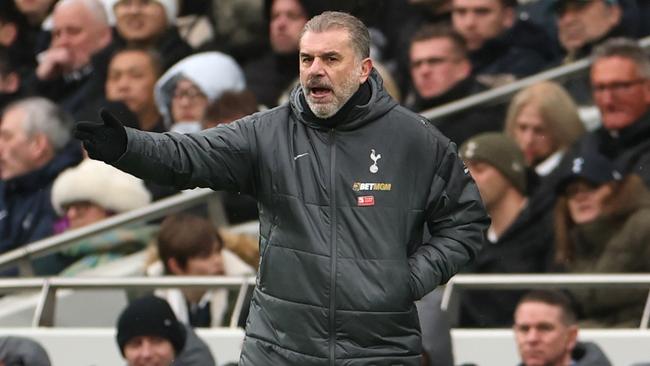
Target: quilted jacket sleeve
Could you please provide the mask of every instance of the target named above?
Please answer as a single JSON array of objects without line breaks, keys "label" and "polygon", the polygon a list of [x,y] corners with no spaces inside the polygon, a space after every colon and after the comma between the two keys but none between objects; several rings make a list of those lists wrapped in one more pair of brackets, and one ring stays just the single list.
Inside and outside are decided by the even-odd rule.
[{"label": "quilted jacket sleeve", "polygon": [[254,121],[249,117],[234,123],[224,125],[198,133],[185,135],[176,133],[151,133],[127,128],[128,145],[125,153],[114,165],[120,169],[143,179],[166,185],[170,185],[180,189],[207,187],[218,190],[242,191],[248,193],[253,193],[252,185],[254,146]]},{"label": "quilted jacket sleeve", "polygon": [[455,144],[450,143],[439,152],[441,157],[431,187],[427,204],[426,223],[429,232],[425,241],[409,258],[411,273],[411,288],[414,298],[417,300],[440,285],[445,283],[455,274],[475,258],[484,242],[485,232],[489,226],[490,220],[483,205],[477,188],[457,153]]}]

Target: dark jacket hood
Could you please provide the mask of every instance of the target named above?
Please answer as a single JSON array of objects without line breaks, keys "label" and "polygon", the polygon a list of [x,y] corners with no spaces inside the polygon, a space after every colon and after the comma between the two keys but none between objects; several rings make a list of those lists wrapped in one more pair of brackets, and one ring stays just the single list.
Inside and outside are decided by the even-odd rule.
[{"label": "dark jacket hood", "polygon": [[[383,88],[383,81],[377,70],[373,68],[367,82],[370,88],[370,99],[366,104],[354,106],[344,117],[344,120],[337,124],[336,128],[342,130],[352,130],[360,127],[382,116],[395,107],[397,103]],[[319,118],[314,118],[303,106],[300,99],[305,97],[301,86],[297,85],[292,91],[290,97],[290,104],[293,115],[301,122],[313,128],[320,129],[326,129],[327,127],[321,123]]]}]

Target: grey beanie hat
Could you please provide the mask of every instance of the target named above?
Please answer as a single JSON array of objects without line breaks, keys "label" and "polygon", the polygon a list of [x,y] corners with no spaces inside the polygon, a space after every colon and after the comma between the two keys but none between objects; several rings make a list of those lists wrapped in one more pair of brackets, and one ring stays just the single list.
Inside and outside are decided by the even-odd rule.
[{"label": "grey beanie hat", "polygon": [[505,134],[496,132],[480,133],[466,141],[460,148],[460,155],[463,160],[468,161],[482,161],[491,165],[501,172],[521,194],[526,194],[526,186],[527,182],[524,157],[521,151],[514,141]]}]

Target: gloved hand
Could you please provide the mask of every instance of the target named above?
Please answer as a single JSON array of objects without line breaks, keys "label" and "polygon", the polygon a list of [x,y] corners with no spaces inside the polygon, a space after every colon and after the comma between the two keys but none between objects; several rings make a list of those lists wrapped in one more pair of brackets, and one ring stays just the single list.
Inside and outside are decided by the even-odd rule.
[{"label": "gloved hand", "polygon": [[101,123],[86,121],[81,121],[76,123],[73,130],[74,137],[82,141],[84,146],[87,151],[90,158],[103,161],[107,163],[112,163],[118,160],[126,151],[127,141],[126,131],[121,122],[103,107],[100,111],[100,116],[103,122]]}]

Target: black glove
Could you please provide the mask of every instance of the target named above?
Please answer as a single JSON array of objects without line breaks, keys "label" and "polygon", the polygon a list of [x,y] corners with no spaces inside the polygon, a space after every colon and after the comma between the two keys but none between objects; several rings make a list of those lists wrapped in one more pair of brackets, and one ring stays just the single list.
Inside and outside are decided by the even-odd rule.
[{"label": "black glove", "polygon": [[73,134],[75,138],[81,140],[90,158],[103,161],[107,163],[112,163],[116,161],[123,155],[126,150],[127,144],[127,138],[125,129],[120,121],[107,110],[102,108],[99,113],[103,123],[84,121],[77,122],[74,127]]}]

